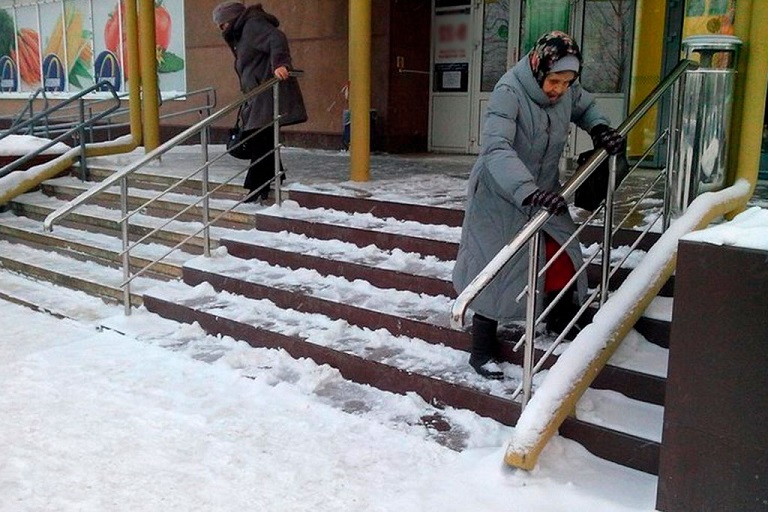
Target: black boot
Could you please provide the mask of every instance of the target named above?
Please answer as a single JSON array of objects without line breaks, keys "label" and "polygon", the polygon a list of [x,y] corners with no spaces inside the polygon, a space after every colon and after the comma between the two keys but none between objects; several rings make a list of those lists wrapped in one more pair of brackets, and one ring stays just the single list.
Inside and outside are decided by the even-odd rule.
[{"label": "black boot", "polygon": [[[555,335],[559,336],[579,311],[580,307],[575,301],[574,292],[566,292],[555,305],[546,317],[546,329]],[[576,321],[564,338],[572,341],[581,330],[589,321],[583,316]],[[545,299],[545,305],[549,305],[560,292],[556,291],[547,293]]]},{"label": "black boot", "polygon": [[495,362],[499,349],[497,336],[498,321],[474,313],[471,331],[472,333],[472,347],[469,362],[470,366],[480,375],[486,378],[498,380],[504,378],[503,371],[484,367],[489,363]]}]

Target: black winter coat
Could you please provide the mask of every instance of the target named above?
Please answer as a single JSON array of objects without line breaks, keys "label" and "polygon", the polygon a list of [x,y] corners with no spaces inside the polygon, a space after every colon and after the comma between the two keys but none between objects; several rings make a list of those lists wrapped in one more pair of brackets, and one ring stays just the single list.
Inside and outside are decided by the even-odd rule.
[{"label": "black winter coat", "polygon": [[[288,42],[284,33],[278,29],[279,23],[276,17],[255,6],[250,6],[239,16],[223,34],[235,57],[235,70],[238,76],[242,93],[246,93],[273,77],[275,69],[282,66],[292,69],[292,63]],[[302,123],[308,119],[301,91],[297,80],[293,77],[280,82],[279,89],[280,112],[284,116],[280,121],[281,126]],[[249,130],[259,128],[273,121],[273,91],[267,91],[252,99],[243,106],[240,115],[243,130]]]}]

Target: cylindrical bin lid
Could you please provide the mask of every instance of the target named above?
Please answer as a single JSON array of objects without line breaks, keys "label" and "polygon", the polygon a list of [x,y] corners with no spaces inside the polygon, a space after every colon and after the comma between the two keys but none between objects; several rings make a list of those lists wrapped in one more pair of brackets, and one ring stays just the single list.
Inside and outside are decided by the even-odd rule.
[{"label": "cylindrical bin lid", "polygon": [[736,54],[743,43],[738,37],[730,35],[696,35],[687,37],[682,41],[682,45],[686,58],[690,58],[693,53],[698,53],[701,57],[700,66],[709,67],[712,63],[712,55],[719,53],[727,53],[732,54],[726,67],[736,67]]}]

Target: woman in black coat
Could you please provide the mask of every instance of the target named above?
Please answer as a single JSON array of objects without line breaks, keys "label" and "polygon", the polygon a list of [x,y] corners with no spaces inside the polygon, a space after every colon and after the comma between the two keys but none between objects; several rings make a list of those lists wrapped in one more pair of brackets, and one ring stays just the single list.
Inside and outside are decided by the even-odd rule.
[{"label": "woman in black coat", "polygon": [[[288,42],[284,33],[278,29],[280,21],[273,15],[265,12],[261,4],[246,7],[243,3],[236,1],[220,3],[213,11],[213,17],[235,58],[235,70],[238,76],[242,93],[247,93],[274,76],[281,80],[279,97],[281,118],[280,127],[305,122],[308,118],[297,79],[288,77],[292,64]],[[267,199],[269,191],[268,183],[274,176],[273,130],[268,127],[247,141],[251,156],[251,164],[243,186],[250,192],[247,200],[252,201]],[[238,115],[245,137],[273,122],[273,95],[270,90],[253,98],[243,105]]]}]

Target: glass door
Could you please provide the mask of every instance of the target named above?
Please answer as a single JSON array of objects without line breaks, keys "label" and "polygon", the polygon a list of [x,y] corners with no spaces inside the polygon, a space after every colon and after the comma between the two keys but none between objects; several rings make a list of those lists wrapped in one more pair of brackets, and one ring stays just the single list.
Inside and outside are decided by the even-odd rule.
[{"label": "glass door", "polygon": [[[598,106],[609,119],[614,127],[618,126],[626,117],[628,109],[627,104],[630,88],[630,79],[632,71],[632,53],[634,34],[635,4],[636,0],[585,0],[582,21],[583,28],[580,46],[583,54],[583,68],[580,80],[583,87],[594,95]],[[571,136],[569,157],[573,157],[592,147],[591,138],[583,131],[574,129]]]},{"label": "glass door", "polygon": [[543,33],[553,30],[560,30],[570,33],[579,41],[581,29],[573,20],[580,20],[583,7],[583,0],[483,0],[474,21],[476,34],[481,34],[475,48],[473,62],[477,63],[472,76],[477,77],[472,88],[472,127],[470,145],[470,152],[478,153],[482,145],[482,124],[490,94],[498,80],[510,68],[531,48]]},{"label": "glass door", "polygon": [[519,54],[520,36],[520,11],[523,0],[484,0],[475,19],[475,32],[481,36],[479,42],[475,47],[474,62],[478,63],[472,75],[478,78],[473,85],[472,122],[470,145],[470,152],[478,153],[481,147],[482,123],[490,95],[496,83],[507,70],[516,63]]}]

